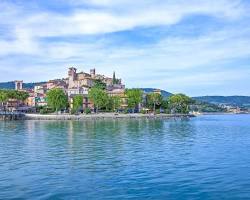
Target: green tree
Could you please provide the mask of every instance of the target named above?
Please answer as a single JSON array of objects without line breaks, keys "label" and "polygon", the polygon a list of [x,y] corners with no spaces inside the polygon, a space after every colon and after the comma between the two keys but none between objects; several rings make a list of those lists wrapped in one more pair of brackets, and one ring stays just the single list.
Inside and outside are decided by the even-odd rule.
[{"label": "green tree", "polygon": [[112,96],[108,96],[108,98],[106,106],[106,110],[109,111],[113,111],[113,104],[114,104]]},{"label": "green tree", "polygon": [[126,93],[127,100],[128,106],[128,108],[133,109],[133,112],[135,112],[136,106],[140,105],[138,104],[142,102],[142,96],[143,92],[139,89],[127,89],[125,93]]},{"label": "green tree", "polygon": [[164,109],[165,113],[170,114],[169,102],[168,99],[163,99],[162,104],[161,102],[161,107]]},{"label": "green tree", "polygon": [[120,107],[121,105],[121,98],[118,96],[110,96],[108,99],[108,104],[107,106],[108,110],[116,112]]},{"label": "green tree", "polygon": [[89,97],[92,102],[93,102],[96,109],[97,114],[99,110],[99,109],[105,107],[107,107],[108,100],[108,96],[106,92],[103,90],[99,88],[94,87],[90,89],[89,93]]},{"label": "green tree", "polygon": [[74,111],[78,112],[82,107],[83,105],[83,96],[79,95],[75,95],[77,96],[74,96],[73,101],[73,107]]},{"label": "green tree", "polygon": [[119,84],[119,80],[115,78],[117,77],[116,76],[115,72],[113,72],[113,76],[112,80],[113,86],[115,84]]},{"label": "green tree", "polygon": [[121,97],[117,96],[113,96],[115,97],[112,97],[113,101],[113,110],[116,111],[121,107]]},{"label": "green tree", "polygon": [[29,96],[29,94],[28,93],[23,91],[9,90],[0,90],[0,101],[1,103],[3,108],[5,109],[5,104],[8,100],[9,99],[15,99],[21,101],[25,101]]},{"label": "green tree", "polygon": [[3,108],[5,112],[5,103],[7,102],[8,98],[6,91],[2,90],[0,90],[0,99],[1,105]]},{"label": "green tree", "polygon": [[47,94],[48,105],[55,111],[58,112],[59,110],[67,108],[68,104],[68,102],[67,97],[62,89],[56,88],[55,89],[51,89]]},{"label": "green tree", "polygon": [[21,101],[25,101],[29,96],[29,95],[28,93],[23,91],[9,90],[1,90],[2,93],[6,93],[4,94],[6,95],[8,99],[16,99]]},{"label": "green tree", "polygon": [[29,96],[30,95],[26,92],[20,91],[16,91],[16,98],[21,101],[25,101]]},{"label": "green tree", "polygon": [[99,88],[97,89],[105,90],[106,88],[106,84],[100,80],[98,79],[96,80],[94,80],[94,88]]},{"label": "green tree", "polygon": [[147,104],[152,110],[153,108],[154,114],[156,110],[156,106],[159,107],[162,103],[163,99],[161,94],[157,93],[151,93],[147,94]]},{"label": "green tree", "polygon": [[187,114],[189,111],[189,105],[193,103],[193,100],[189,97],[183,94],[178,94],[170,96],[168,102],[169,100],[169,106],[171,113],[180,113]]}]

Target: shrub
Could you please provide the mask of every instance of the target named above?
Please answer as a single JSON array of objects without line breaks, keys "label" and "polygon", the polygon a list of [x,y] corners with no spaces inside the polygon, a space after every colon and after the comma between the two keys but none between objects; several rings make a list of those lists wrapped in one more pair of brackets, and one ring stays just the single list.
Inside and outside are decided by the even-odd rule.
[{"label": "shrub", "polygon": [[91,109],[90,108],[86,108],[85,110],[85,114],[91,114]]},{"label": "shrub", "polygon": [[128,114],[128,109],[124,109],[123,113],[124,111],[124,114]]},{"label": "shrub", "polygon": [[142,114],[146,114],[147,113],[146,110],[141,110],[140,114],[141,113]]},{"label": "shrub", "polygon": [[52,113],[52,110],[48,109],[50,108],[44,107],[42,108],[40,108],[39,113],[42,114],[47,114]]},{"label": "shrub", "polygon": [[71,116],[72,115],[76,114],[76,110],[75,109],[71,109],[70,112]]},{"label": "shrub", "polygon": [[160,114],[160,109],[157,109],[155,113],[158,114]]},{"label": "shrub", "polygon": [[42,107],[39,111],[40,114],[46,114],[46,110],[43,108]]},{"label": "shrub", "polygon": [[171,114],[170,109],[165,109],[164,112],[166,114]]}]

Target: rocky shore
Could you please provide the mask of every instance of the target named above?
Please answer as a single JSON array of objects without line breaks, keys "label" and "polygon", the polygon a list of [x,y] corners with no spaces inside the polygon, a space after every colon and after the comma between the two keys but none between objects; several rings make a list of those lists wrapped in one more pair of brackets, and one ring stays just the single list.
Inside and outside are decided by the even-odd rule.
[{"label": "rocky shore", "polygon": [[155,115],[151,114],[125,114],[105,113],[101,113],[99,114],[92,114],[84,115],[86,114],[77,115],[61,114],[57,115],[51,114],[46,115],[36,114],[26,114],[24,119],[27,120],[89,120],[108,119],[137,119],[141,118],[150,119],[157,119],[176,118],[186,118],[195,117],[195,115],[189,114],[159,114]]}]

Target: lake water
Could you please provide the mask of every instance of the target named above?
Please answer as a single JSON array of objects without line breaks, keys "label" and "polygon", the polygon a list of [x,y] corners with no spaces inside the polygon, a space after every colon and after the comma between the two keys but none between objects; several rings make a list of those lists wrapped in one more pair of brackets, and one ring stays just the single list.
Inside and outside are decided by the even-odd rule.
[{"label": "lake water", "polygon": [[202,116],[190,119],[182,120],[114,120],[79,122],[66,121],[62,122],[48,121],[34,121],[0,122],[0,199],[131,199],[250,199],[250,115],[215,115],[213,116]]}]

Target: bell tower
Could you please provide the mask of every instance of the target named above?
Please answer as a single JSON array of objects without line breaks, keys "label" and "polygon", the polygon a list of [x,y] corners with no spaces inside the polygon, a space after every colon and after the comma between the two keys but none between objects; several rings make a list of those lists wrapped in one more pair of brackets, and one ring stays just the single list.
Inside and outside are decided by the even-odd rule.
[{"label": "bell tower", "polygon": [[96,68],[90,70],[90,74],[92,78],[95,77],[96,72],[95,69]]},{"label": "bell tower", "polygon": [[69,82],[69,88],[75,87],[74,86],[74,82],[76,79],[76,73],[77,69],[72,67],[73,68],[69,68],[68,74]]},{"label": "bell tower", "polygon": [[22,90],[23,88],[23,81],[22,80],[20,81],[21,80],[16,80],[15,83],[15,90]]}]

